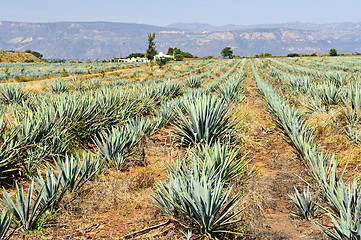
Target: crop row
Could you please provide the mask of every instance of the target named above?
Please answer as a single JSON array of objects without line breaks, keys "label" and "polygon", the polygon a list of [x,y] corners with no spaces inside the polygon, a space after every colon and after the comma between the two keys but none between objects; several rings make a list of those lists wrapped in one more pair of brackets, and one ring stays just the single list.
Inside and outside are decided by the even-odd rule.
[{"label": "crop row", "polygon": [[[276,122],[288,137],[303,160],[316,184],[312,187],[319,190],[320,197],[317,199],[319,207],[325,202],[327,206],[323,207],[329,214],[333,224],[334,232],[323,226],[322,227],[329,238],[338,240],[345,239],[359,239],[361,236],[361,227],[360,220],[361,208],[360,189],[357,185],[357,179],[353,179],[352,184],[345,185],[342,178],[345,171],[338,175],[337,164],[337,160],[334,155],[328,152],[324,152],[320,144],[314,141],[315,137],[313,129],[305,120],[303,115],[295,108],[290,106],[283,98],[279,96],[275,89],[266,83],[260,76],[252,62],[252,70],[256,79],[259,90],[264,97],[268,105],[270,111],[274,116]],[[302,195],[297,191],[293,198],[299,210],[298,215],[308,218],[312,215],[313,205],[316,199],[311,200],[308,189],[303,191]]]}]

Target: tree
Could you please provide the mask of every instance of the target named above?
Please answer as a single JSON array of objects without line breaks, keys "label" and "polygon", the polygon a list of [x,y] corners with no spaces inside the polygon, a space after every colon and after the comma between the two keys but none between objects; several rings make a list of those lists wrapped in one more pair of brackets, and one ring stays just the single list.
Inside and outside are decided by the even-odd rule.
[{"label": "tree", "polygon": [[225,57],[232,58],[233,56],[233,49],[232,51],[231,47],[224,47],[226,48],[222,49],[221,53],[223,57]]},{"label": "tree", "polygon": [[299,54],[297,53],[290,53],[286,56],[289,57],[299,57]]},{"label": "tree", "polygon": [[337,50],[333,48],[332,49],[331,48],[329,52],[330,56],[337,56]]},{"label": "tree", "polygon": [[174,60],[178,61],[182,61],[184,58],[185,57],[181,54],[175,54],[174,56]]},{"label": "tree", "polygon": [[193,58],[193,55],[192,54],[188,52],[184,52],[177,48],[170,48],[172,47],[168,48],[167,56],[168,55],[174,55],[174,59],[177,61],[180,61],[184,59],[185,58]]},{"label": "tree", "polygon": [[143,58],[144,56],[144,54],[142,53],[131,53],[130,55],[125,58],[134,58],[132,57],[137,58],[138,57]]},{"label": "tree", "polygon": [[161,57],[163,58],[158,58],[157,57],[156,62],[159,66],[159,68],[161,68],[169,61],[171,60],[168,58]]},{"label": "tree", "polygon": [[155,48],[155,43],[154,41],[155,37],[155,33],[151,34],[148,34],[148,48],[146,52],[145,57],[149,60],[153,60],[155,55],[157,54],[157,52]]},{"label": "tree", "polygon": [[43,55],[43,54],[40,53],[35,51],[32,51],[28,49],[24,52],[29,53],[40,59],[42,59]]}]

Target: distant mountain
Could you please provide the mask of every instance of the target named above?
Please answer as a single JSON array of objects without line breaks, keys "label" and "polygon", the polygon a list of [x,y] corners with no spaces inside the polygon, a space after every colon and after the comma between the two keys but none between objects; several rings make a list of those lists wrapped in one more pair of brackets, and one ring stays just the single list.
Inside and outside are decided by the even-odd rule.
[{"label": "distant mountain", "polygon": [[11,50],[22,51],[29,49],[43,53],[45,58],[86,59],[106,59],[126,56],[133,52],[145,52],[147,45],[147,34],[156,32],[156,50],[166,52],[169,47],[176,47],[198,56],[219,55],[222,48],[226,46],[232,46],[235,55],[250,56],[266,52],[276,55],[285,55],[291,52],[306,53],[316,52],[321,53],[327,53],[330,48],[335,48],[342,53],[361,52],[361,23],[338,23],[322,24],[302,23],[298,22],[278,24],[253,25],[249,26],[238,25],[213,26],[208,24],[194,23],[177,23],[162,27],[143,24],[99,22],[66,22],[44,23],[31,23],[9,22],[0,22],[0,50]]},{"label": "distant mountain", "polygon": [[176,29],[197,31],[208,30],[237,30],[258,29],[266,29],[283,28],[303,30],[308,30],[325,32],[336,31],[351,31],[355,29],[361,29],[361,22],[357,23],[347,22],[339,23],[317,24],[312,23],[292,22],[288,22],[290,23],[270,24],[243,25],[230,24],[221,26],[214,26],[209,24],[197,23],[176,23],[165,26],[170,27]]},{"label": "distant mountain", "polygon": [[213,26],[209,24],[199,23],[184,23],[180,22],[182,23],[175,23],[165,26],[168,28],[178,29],[192,31],[210,30],[216,30],[219,28],[214,26]]},{"label": "distant mountain", "polygon": [[142,24],[126,23],[92,22],[67,22],[45,23],[28,23],[6,22],[0,22],[0,50],[13,50],[22,51],[29,49],[43,53],[45,58],[87,59],[99,59],[123,56],[127,55],[131,52],[144,52],[147,41],[147,34],[154,32],[159,32],[167,28]]}]

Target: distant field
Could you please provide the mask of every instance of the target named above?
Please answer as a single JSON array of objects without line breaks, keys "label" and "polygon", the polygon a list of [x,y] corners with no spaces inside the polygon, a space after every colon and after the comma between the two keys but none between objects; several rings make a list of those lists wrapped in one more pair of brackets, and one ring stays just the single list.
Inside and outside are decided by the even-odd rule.
[{"label": "distant field", "polygon": [[[361,56],[340,57],[312,57],[194,60],[167,63],[162,69],[156,65],[113,63],[0,63],[0,181],[3,188],[2,207],[4,211],[0,219],[0,239],[11,235],[11,239],[137,239],[331,239],[350,228],[361,229],[359,221],[343,222],[344,218],[357,219],[361,205],[357,183],[360,162]],[[340,230],[337,223],[342,223],[345,227]],[[302,193],[297,196],[294,186]]]}]

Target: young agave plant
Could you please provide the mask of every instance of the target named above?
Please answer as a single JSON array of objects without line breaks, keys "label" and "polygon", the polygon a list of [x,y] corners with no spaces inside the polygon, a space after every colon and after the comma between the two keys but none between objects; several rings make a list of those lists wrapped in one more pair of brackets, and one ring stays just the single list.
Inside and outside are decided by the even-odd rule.
[{"label": "young agave plant", "polygon": [[[10,214],[9,213],[7,209],[5,209],[2,212],[1,216],[0,214],[0,239],[5,239],[5,237],[12,221],[12,215]],[[9,235],[8,237],[10,237]]]},{"label": "young agave plant", "polygon": [[179,139],[181,140],[184,146],[193,146],[197,144],[212,144],[218,141],[226,140],[232,143],[234,141],[234,137],[231,132],[236,123],[231,121],[231,111],[229,105],[224,101],[211,95],[200,95],[196,98],[190,97],[183,99],[182,103],[185,113],[183,113],[182,109],[178,107],[176,111],[178,116],[178,120],[175,125]]},{"label": "young agave plant", "polygon": [[41,202],[42,202],[45,188],[41,186],[40,192],[39,190],[37,195],[34,188],[34,181],[32,181],[30,185],[26,196],[24,193],[24,190],[22,184],[20,188],[16,182],[16,197],[14,202],[8,192],[3,188],[3,191],[2,191],[5,203],[10,211],[12,212],[14,219],[18,225],[20,225],[23,229],[27,230],[31,230],[35,228],[39,220],[44,213],[48,210],[52,203],[54,199],[50,199],[44,206]]},{"label": "young agave plant", "polygon": [[301,194],[296,187],[294,187],[295,191],[294,195],[289,195],[290,199],[291,198],[298,210],[298,212],[291,212],[291,215],[303,218],[310,220],[314,215],[315,205],[315,201],[318,199],[319,191],[314,198],[311,198],[310,192],[309,190],[309,186],[307,186],[307,189],[304,189]]}]

